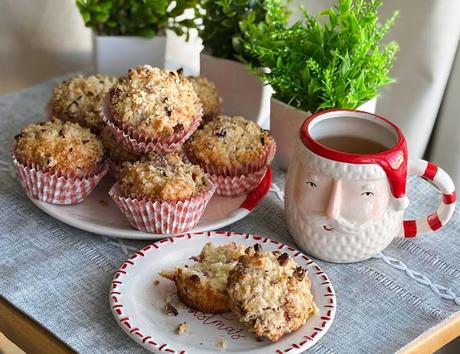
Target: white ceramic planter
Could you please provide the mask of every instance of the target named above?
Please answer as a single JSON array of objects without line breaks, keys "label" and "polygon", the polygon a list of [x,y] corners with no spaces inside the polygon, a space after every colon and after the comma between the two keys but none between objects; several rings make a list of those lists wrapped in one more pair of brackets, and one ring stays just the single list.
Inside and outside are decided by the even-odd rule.
[{"label": "white ceramic planter", "polygon": [[98,36],[94,35],[93,40],[94,63],[97,72],[100,73],[114,75],[120,75],[126,73],[129,68],[139,65],[145,64],[149,64],[153,66],[162,68],[164,67],[166,46],[166,36],[163,35],[152,38],[146,38],[131,36]]},{"label": "white ceramic planter", "polygon": [[[286,170],[287,169],[294,150],[295,142],[299,133],[300,125],[312,114],[309,112],[304,112],[286,104],[274,98],[271,98],[270,111],[270,131],[277,143],[277,149],[276,158],[278,162],[278,166],[282,169]],[[370,100],[356,109],[371,113],[375,113],[377,99],[375,98]]]},{"label": "white ceramic planter", "polygon": [[266,85],[254,75],[248,71],[244,64],[234,61],[215,57],[208,55],[202,53],[200,57],[200,74],[208,78],[214,82],[223,100],[223,105],[225,114],[231,116],[236,115],[240,115],[257,123],[262,126],[267,126],[270,114],[270,100],[272,91],[271,87]]}]

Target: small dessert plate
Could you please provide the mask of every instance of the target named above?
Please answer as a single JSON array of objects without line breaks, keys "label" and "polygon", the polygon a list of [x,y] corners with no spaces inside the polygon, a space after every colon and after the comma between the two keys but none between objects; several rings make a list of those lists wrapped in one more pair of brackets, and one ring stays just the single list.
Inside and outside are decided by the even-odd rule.
[{"label": "small dessert plate", "polygon": [[[287,353],[291,354],[300,353],[313,346],[328,330],[334,318],[336,306],[336,300],[333,288],[326,274],[307,256],[285,244],[261,236],[229,232],[207,232],[180,235],[163,239],[140,250],[123,263],[113,278],[109,299],[112,312],[123,331],[136,342],[154,353],[197,354],[222,352],[221,345],[226,346],[225,352],[250,354]],[[236,320],[231,313],[217,314],[204,313],[187,307],[179,301],[174,283],[159,276],[159,271],[173,269],[179,265],[192,263],[190,257],[198,254],[207,241],[219,245],[235,242],[247,247],[260,242],[264,251],[279,251],[288,253],[298,264],[308,270],[308,275],[312,283],[312,291],[318,310],[303,326],[296,331],[284,336],[278,342],[259,341]],[[177,311],[177,316],[168,315],[165,309],[167,299]],[[185,322],[187,328],[184,334],[176,334],[177,325]]]},{"label": "small dessert plate", "polygon": [[[114,182],[109,178],[105,178],[87,199],[77,205],[53,205],[31,198],[32,202],[43,211],[56,219],[76,228],[94,233],[118,238],[139,239],[147,240],[164,238],[171,235],[147,233],[134,229],[107,193]],[[197,226],[189,232],[203,232],[218,229],[231,224],[245,217],[261,202],[268,192],[272,181],[272,172],[269,166],[264,177],[258,186],[247,194],[237,197],[227,197],[213,196],[209,202]]]}]

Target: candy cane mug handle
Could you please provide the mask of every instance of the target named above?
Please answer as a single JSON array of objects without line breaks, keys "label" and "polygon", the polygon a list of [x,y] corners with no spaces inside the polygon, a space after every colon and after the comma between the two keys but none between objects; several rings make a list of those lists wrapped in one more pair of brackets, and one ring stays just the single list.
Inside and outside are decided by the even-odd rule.
[{"label": "candy cane mug handle", "polygon": [[404,220],[402,229],[399,236],[406,237],[414,237],[424,233],[437,230],[444,226],[449,220],[454,212],[456,201],[456,197],[455,188],[452,180],[446,172],[433,163],[419,159],[409,160],[409,167],[408,171],[409,175],[416,175],[432,181],[442,194],[442,199],[440,205],[437,210],[428,216],[419,218],[415,220]]}]

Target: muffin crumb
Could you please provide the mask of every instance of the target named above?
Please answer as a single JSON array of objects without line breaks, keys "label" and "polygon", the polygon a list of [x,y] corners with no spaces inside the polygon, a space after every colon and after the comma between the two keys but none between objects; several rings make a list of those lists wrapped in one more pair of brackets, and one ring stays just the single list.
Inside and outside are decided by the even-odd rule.
[{"label": "muffin crumb", "polygon": [[180,335],[186,332],[188,328],[187,323],[188,322],[185,322],[181,323],[177,326],[176,331],[177,334]]},{"label": "muffin crumb", "polygon": [[228,345],[227,341],[224,338],[220,338],[218,342],[217,343],[217,347],[222,350],[223,350],[227,349]]}]

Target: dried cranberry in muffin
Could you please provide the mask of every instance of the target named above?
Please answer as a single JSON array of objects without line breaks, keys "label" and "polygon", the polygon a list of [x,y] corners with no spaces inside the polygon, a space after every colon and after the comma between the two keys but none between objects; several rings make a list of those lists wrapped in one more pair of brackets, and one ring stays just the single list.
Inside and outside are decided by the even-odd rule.
[{"label": "dried cranberry in muffin", "polygon": [[152,137],[169,137],[178,132],[186,130],[192,126],[194,122],[202,113],[202,107],[191,83],[184,77],[173,70],[164,70],[152,67],[148,65],[143,65],[129,70],[128,74],[120,78],[118,83],[113,86],[109,93],[110,97],[110,108],[117,124],[125,128],[130,127],[142,132]]},{"label": "dried cranberry in muffin", "polygon": [[50,170],[66,176],[74,176],[83,177],[95,172],[100,168],[104,158],[104,150],[102,142],[87,128],[86,129],[75,123],[65,122],[55,119],[51,121],[30,124],[23,128],[20,133],[16,137],[16,142],[14,152],[16,159],[24,165],[33,164],[43,170]]},{"label": "dried cranberry in muffin", "polygon": [[261,247],[249,247],[229,275],[227,289],[233,313],[250,331],[255,333],[257,337],[264,337],[272,341],[276,341],[284,335],[296,330],[304,324],[309,317],[315,313],[316,309],[310,288],[311,283],[304,269],[296,264],[294,260],[285,253],[276,252],[262,252]]},{"label": "dried cranberry in muffin", "polygon": [[83,76],[79,75],[68,80],[59,83],[54,89],[51,104],[52,115],[64,121],[71,121],[91,129],[94,133],[99,133],[105,125],[101,116],[102,98],[116,82],[117,78],[109,76],[99,75]]},{"label": "dried cranberry in muffin", "polygon": [[220,114],[222,109],[221,108],[220,97],[216,87],[214,83],[205,77],[201,76],[189,76],[188,80],[192,83],[193,87],[199,98],[203,107],[203,123],[206,123],[212,120]]},{"label": "dried cranberry in muffin", "polygon": [[120,192],[123,197],[140,199],[147,198],[153,200],[167,200],[174,201],[193,197],[209,189],[211,184],[204,172],[200,167],[183,161],[181,157],[176,153],[172,153],[166,155],[152,154],[141,161],[124,163],[120,173]]}]

